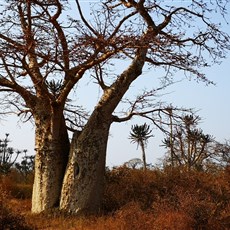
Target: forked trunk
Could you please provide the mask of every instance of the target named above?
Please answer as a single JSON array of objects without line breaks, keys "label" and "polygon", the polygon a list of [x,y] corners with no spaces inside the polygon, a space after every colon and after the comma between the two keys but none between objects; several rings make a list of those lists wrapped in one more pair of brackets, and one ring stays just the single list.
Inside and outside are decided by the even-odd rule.
[{"label": "forked trunk", "polygon": [[[51,209],[58,206],[60,198],[61,188],[66,167],[68,159],[69,149],[69,143],[67,131],[61,115],[55,122],[41,122],[40,126],[36,128],[36,145],[35,168],[35,175],[33,188],[32,203],[32,213],[38,213]],[[49,127],[53,125],[54,127]]]},{"label": "forked trunk", "polygon": [[111,121],[105,120],[107,119],[98,113],[94,113],[81,133],[75,133],[72,141],[70,153],[70,157],[64,179],[61,197],[60,207],[62,210],[81,215],[86,215],[96,213],[99,211],[104,189],[104,179],[106,156],[106,152],[108,136]]}]

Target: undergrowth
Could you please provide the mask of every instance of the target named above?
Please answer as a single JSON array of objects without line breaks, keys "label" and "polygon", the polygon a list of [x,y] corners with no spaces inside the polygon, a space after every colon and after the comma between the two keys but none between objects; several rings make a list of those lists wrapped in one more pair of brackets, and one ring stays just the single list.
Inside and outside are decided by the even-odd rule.
[{"label": "undergrowth", "polygon": [[[180,168],[159,170],[150,170],[144,171],[125,167],[121,167],[106,172],[106,182],[104,198],[102,205],[102,211],[100,216],[93,216],[82,218],[61,214],[61,213],[49,215],[45,214],[34,215],[30,213],[31,203],[30,196],[31,198],[31,184],[20,185],[14,181],[14,177],[9,176],[1,181],[1,187],[4,191],[1,192],[0,205],[1,209],[0,216],[1,223],[5,223],[6,227],[1,229],[65,229],[101,230],[106,229],[113,230],[140,230],[161,230],[165,229],[174,230],[188,230],[192,229],[213,230],[224,230],[230,229],[230,174],[229,169],[213,173],[193,171],[189,172]],[[20,196],[16,194],[25,194]]]}]

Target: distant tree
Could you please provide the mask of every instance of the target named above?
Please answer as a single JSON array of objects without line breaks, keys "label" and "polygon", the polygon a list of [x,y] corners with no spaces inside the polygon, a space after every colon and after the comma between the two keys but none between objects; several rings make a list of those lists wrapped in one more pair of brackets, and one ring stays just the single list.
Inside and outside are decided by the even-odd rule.
[{"label": "distant tree", "polygon": [[138,158],[136,158],[129,160],[129,161],[124,163],[124,167],[125,166],[129,168],[135,169],[141,167],[143,167],[143,161],[142,160]]},{"label": "distant tree", "polygon": [[27,150],[22,151],[24,152],[24,157],[23,155],[22,160],[19,164],[19,162],[15,163],[15,168],[21,173],[23,177],[25,182],[27,181],[28,175],[29,175],[34,172],[34,160],[35,156],[29,156],[25,153],[27,153]]},{"label": "distant tree", "polygon": [[142,125],[132,125],[129,139],[130,138],[132,143],[137,143],[137,148],[140,144],[142,152],[142,157],[144,169],[145,171],[147,167],[146,158],[145,147],[146,147],[148,140],[152,135],[150,135],[152,131],[151,129],[150,131],[150,126],[145,123]]},{"label": "distant tree", "polygon": [[199,169],[203,166],[205,161],[209,159],[213,154],[213,148],[209,144],[214,142],[213,136],[204,134],[202,130],[197,128],[198,122],[201,119],[197,116],[190,115],[186,115],[181,118],[181,122],[182,123],[175,125],[173,132],[163,140],[164,146],[169,149],[170,152],[174,152],[170,156],[174,158],[169,160],[176,165],[182,165],[186,166],[188,170],[195,168]]},{"label": "distant tree", "polygon": [[11,168],[12,168],[18,157],[18,156],[21,152],[21,151],[13,149],[13,148],[8,146],[9,140],[9,135],[8,133],[4,135],[6,136],[5,138],[0,140],[0,173],[5,174],[9,173]]},{"label": "distant tree", "polygon": [[223,142],[215,142],[215,144],[213,148],[213,152],[215,153],[213,156],[214,161],[218,163],[222,167],[229,167],[230,165],[230,140],[226,140],[226,141],[222,143]]}]

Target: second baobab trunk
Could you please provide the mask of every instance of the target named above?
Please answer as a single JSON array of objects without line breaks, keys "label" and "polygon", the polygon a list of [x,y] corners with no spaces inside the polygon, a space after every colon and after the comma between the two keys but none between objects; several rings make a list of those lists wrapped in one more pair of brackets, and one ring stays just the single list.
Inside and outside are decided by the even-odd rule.
[{"label": "second baobab trunk", "polygon": [[71,146],[69,161],[65,175],[61,197],[60,208],[68,212],[80,215],[86,215],[98,213],[99,212],[104,189],[104,180],[106,157],[106,152],[109,130],[111,121],[106,120],[108,119],[95,111],[91,116],[87,124],[81,132],[74,135]]}]

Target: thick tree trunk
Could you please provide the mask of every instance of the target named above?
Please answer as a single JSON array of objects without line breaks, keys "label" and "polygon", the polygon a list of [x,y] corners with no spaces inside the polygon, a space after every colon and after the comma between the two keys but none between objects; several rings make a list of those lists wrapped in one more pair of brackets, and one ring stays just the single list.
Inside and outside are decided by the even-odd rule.
[{"label": "thick tree trunk", "polygon": [[60,209],[80,215],[85,215],[97,213],[100,208],[100,205],[104,189],[104,178],[106,158],[106,150],[110,126],[115,118],[112,114],[122,98],[127,91],[131,83],[141,74],[147,51],[147,47],[142,49],[138,49],[135,57],[130,65],[117,79],[110,87],[104,89],[104,92],[100,100],[94,110],[82,132],[74,136],[72,143],[69,160],[63,183],[60,205]]},{"label": "thick tree trunk", "polygon": [[[69,149],[69,141],[67,131],[65,124],[63,115],[54,114],[56,117],[52,117],[52,119],[35,120],[36,124],[36,139],[35,141],[36,145],[35,168],[35,175],[33,188],[32,203],[32,213],[38,213],[51,209],[58,206],[60,198],[61,188],[66,167],[68,159]],[[44,116],[40,116],[41,119]]]},{"label": "thick tree trunk", "polygon": [[85,127],[81,133],[75,133],[72,141],[70,153],[70,157],[64,179],[61,197],[60,208],[66,211],[81,215],[86,215],[96,213],[99,211],[104,189],[104,179],[106,156],[107,141],[111,122],[97,111],[94,111]]}]

